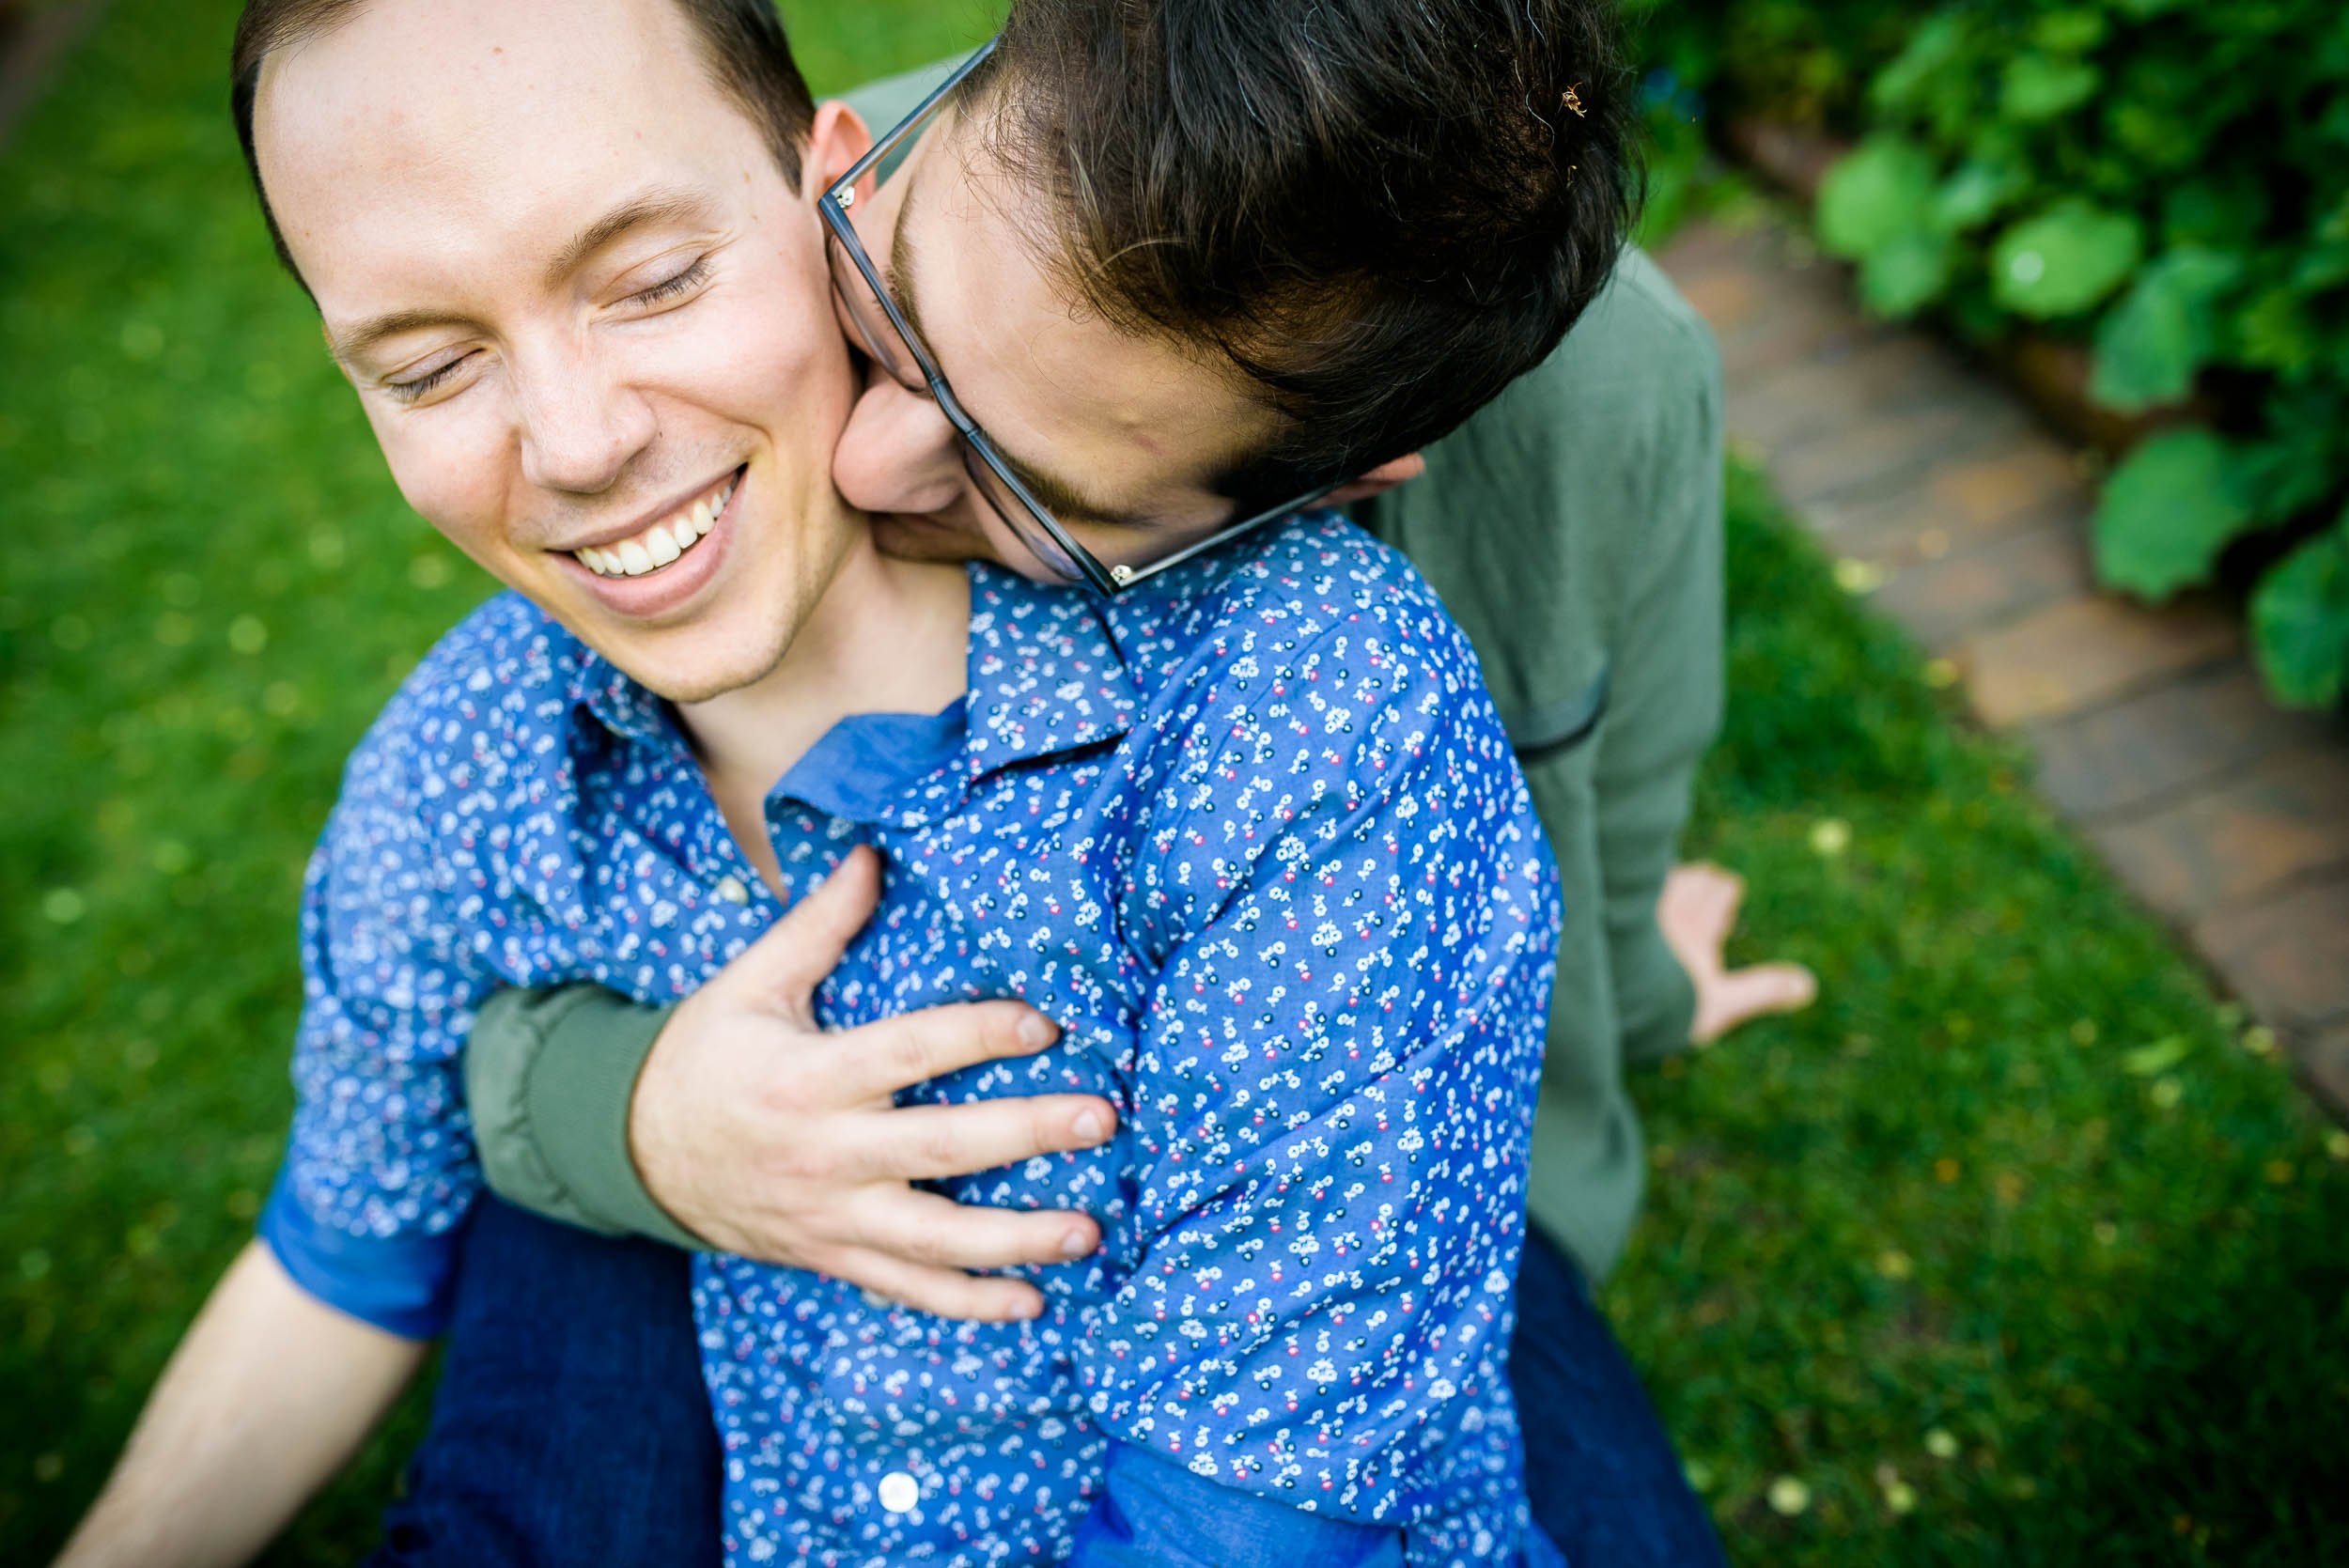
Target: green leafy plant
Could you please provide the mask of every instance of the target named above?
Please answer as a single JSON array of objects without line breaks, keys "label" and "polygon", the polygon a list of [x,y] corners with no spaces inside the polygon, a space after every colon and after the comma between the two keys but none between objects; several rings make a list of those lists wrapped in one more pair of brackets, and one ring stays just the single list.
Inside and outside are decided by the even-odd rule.
[{"label": "green leafy plant", "polygon": [[2204,429],[2166,432],[2141,444],[2109,477],[2092,522],[2097,562],[2105,581],[2148,598],[2160,598],[2207,578],[2221,551],[2242,532],[2253,515],[2239,494],[2226,442]]},{"label": "green leafy plant", "polygon": [[[1720,111],[1824,127],[1858,140],[1821,184],[1816,218],[1823,248],[1856,264],[1862,299],[1887,317],[1933,314],[1972,337],[2051,334],[2092,349],[2092,398],[2125,415],[2189,406],[2202,427],[2156,435],[2116,465],[2095,520],[2097,561],[2108,583],[2155,598],[2217,581],[2231,560],[2269,562],[2251,587],[2251,633],[2263,670],[2280,699],[2308,706],[2340,702],[2349,680],[2349,586],[2340,515],[2349,490],[2349,32],[2339,0],[1941,0],[1921,8],[1853,0],[1677,0],[1653,19],[1684,74]],[[2233,556],[2238,540],[2274,536]]]}]

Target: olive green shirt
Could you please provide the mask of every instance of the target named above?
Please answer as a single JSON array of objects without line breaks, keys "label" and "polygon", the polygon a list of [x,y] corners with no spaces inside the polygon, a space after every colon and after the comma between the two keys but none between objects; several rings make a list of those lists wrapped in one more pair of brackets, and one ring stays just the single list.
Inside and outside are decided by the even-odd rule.
[{"label": "olive green shirt", "polygon": [[[1707,328],[1643,254],[1626,250],[1611,282],[1553,355],[1425,454],[1428,473],[1356,508],[1360,522],[1413,559],[1470,638],[1527,775],[1561,871],[1565,911],[1531,1170],[1531,1212],[1597,1281],[1622,1254],[1640,1199],[1645,1161],[1624,1074],[1688,1043],[1693,989],[1657,929],[1654,908],[1688,808],[1691,776],[1718,724],[1721,694],[1721,452],[1719,360]],[[697,1245],[646,1193],[627,1151],[628,1099],[665,1014],[585,985],[497,997],[482,1011],[467,1048],[466,1088],[489,1185],[509,1202],[594,1229]],[[850,95],[877,132],[895,123],[948,68],[936,66]]]}]

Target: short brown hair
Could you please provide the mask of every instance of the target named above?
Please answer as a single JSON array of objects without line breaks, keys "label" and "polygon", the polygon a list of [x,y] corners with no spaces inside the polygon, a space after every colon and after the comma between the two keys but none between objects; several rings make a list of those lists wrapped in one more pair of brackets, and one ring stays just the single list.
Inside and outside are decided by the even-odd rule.
[{"label": "short brown hair", "polygon": [[1365,471],[1437,439],[1548,355],[1612,271],[1638,200],[1641,177],[1611,0],[1014,0],[1001,44],[969,84],[989,151],[1011,176],[1055,197],[1060,233],[1045,241],[1072,289],[1114,325],[1210,348],[1243,374],[1285,428],[1221,476],[1227,494],[1265,504]]},{"label": "short brown hair", "polygon": [[[692,27],[714,82],[759,126],[787,179],[796,186],[801,177],[801,147],[812,129],[814,100],[790,51],[785,32],[770,0],[676,0]],[[355,14],[368,0],[247,0],[235,32],[231,54],[231,107],[243,156],[275,250],[289,272],[301,279],[263,187],[255,151],[254,116],[258,78],[270,54],[330,31]]]}]

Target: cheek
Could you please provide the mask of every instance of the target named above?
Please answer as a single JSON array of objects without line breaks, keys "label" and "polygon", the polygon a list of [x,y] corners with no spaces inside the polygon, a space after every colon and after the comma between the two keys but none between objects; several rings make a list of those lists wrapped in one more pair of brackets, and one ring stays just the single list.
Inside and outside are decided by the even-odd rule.
[{"label": "cheek", "polygon": [[953,431],[933,403],[880,378],[869,376],[836,442],[832,460],[832,474],[839,492],[855,506],[873,512],[929,514],[956,510],[967,488]]},{"label": "cheek", "polygon": [[821,448],[826,453],[848,419],[857,388],[851,360],[821,295],[783,285],[783,280],[752,278],[699,303],[678,333],[656,349],[660,379],[692,400],[737,421],[767,429],[782,446]]},{"label": "cheek", "polygon": [[409,505],[469,555],[490,566],[511,467],[511,443],[503,437],[501,421],[490,407],[490,388],[474,388],[465,400],[470,406],[443,405],[410,413],[368,406],[366,411],[397,487]]}]

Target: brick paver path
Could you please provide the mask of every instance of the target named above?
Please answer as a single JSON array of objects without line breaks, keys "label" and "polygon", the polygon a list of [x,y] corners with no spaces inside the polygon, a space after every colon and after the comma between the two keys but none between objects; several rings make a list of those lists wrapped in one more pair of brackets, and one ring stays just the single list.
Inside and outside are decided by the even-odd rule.
[{"label": "brick paver path", "polygon": [[1729,435],[1764,454],[1781,497],[1836,556],[1861,564],[1875,604],[1960,671],[1974,712],[1986,726],[2023,734],[2035,749],[2042,792],[2098,846],[2110,865],[2292,1048],[2305,1080],[2339,1112],[2349,1115],[2349,722],[2274,708],[2246,660],[2236,614],[2192,599],[2155,609],[2097,593],[2086,526],[2093,500],[2079,454],[2033,419],[2008,391],[1926,334],[1862,316],[1840,267],[1819,260],[1800,234],[1774,224],[1737,229],[1692,225],[1658,259],[1717,332],[1725,360]]}]

